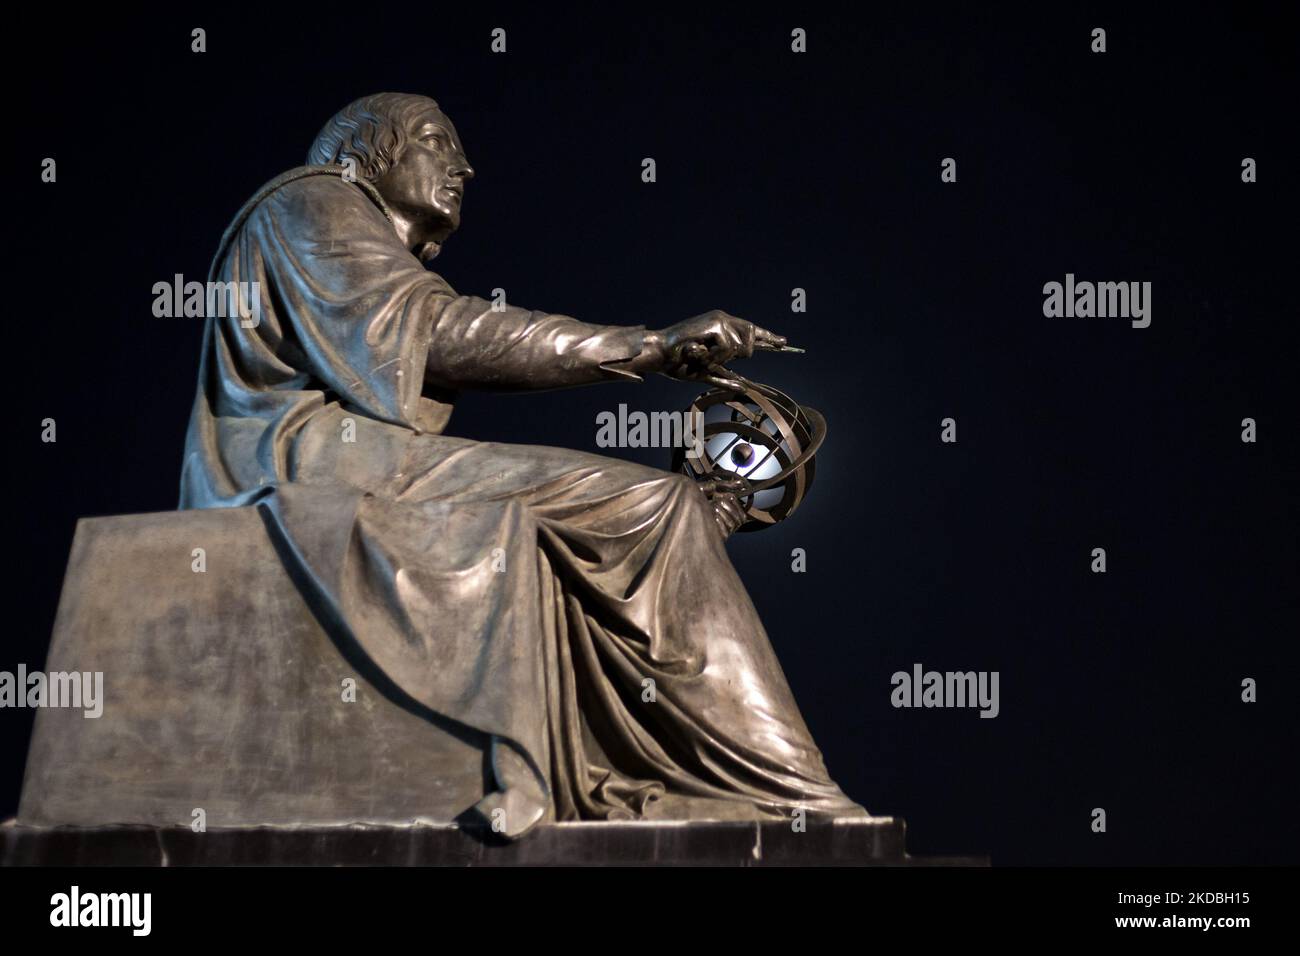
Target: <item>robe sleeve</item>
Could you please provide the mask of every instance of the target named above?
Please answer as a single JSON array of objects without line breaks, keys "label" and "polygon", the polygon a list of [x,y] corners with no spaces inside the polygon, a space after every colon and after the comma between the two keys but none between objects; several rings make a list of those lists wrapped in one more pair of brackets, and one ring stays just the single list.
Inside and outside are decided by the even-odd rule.
[{"label": "robe sleeve", "polygon": [[474,387],[505,390],[558,388],[618,378],[642,379],[639,375],[610,366],[638,356],[643,348],[645,327],[606,326],[592,325],[567,316],[498,305],[472,295],[440,300],[433,326],[427,365],[429,383],[446,388]]}]

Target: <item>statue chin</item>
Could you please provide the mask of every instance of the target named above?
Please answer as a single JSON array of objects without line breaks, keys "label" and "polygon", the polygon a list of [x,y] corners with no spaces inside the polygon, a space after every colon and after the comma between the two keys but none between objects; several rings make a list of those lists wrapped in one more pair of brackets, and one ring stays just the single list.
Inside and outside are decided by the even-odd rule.
[{"label": "statue chin", "polygon": [[418,233],[430,238],[414,247],[413,254],[426,265],[438,256],[444,243],[456,232],[461,222],[457,209],[434,206],[422,210],[421,225]]}]

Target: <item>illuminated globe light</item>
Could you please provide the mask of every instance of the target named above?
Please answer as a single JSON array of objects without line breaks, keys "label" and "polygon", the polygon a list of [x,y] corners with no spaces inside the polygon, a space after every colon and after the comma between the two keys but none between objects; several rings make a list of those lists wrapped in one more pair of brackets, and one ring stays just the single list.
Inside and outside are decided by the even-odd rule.
[{"label": "illuminated globe light", "polygon": [[692,459],[683,448],[676,449],[671,467],[702,482],[729,479],[747,517],[738,531],[754,531],[777,523],[795,512],[813,482],[815,455],[826,433],[825,419],[815,409],[803,407],[778,390],[729,374],[742,388],[716,388],[700,395],[687,410],[693,422],[703,419],[702,454]]}]

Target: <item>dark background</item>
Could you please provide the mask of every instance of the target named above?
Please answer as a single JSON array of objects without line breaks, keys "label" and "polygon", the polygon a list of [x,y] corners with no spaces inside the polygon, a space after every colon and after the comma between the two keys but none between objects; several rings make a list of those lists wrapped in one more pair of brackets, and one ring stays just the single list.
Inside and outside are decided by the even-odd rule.
[{"label": "dark background", "polygon": [[[209,9],[90,24],[60,14],[14,35],[10,166],[8,391],[18,408],[5,418],[13,496],[6,514],[8,628],[0,669],[42,667],[76,519],[174,508],[202,322],[151,316],[154,282],[202,277],[228,218],[261,183],[299,163],[324,120],[355,96],[387,89],[433,94],[457,124],[479,176],[467,191],[464,227],[434,265],[456,288],[599,322],[663,326],[716,306],[787,334],[807,355],[761,357],[737,367],[824,411],[831,429],[812,496],[787,524],[729,545],[834,777],[869,810],[906,817],[914,854],[990,853],[996,863],[1293,863],[1297,608],[1296,367],[1294,32],[1256,12],[1165,10],[1147,20],[1104,8],[994,16],[933,8],[912,13],[746,12],[457,12],[441,6],[295,8],[297,16]],[[593,449],[599,410],[682,408],[699,389],[662,379],[530,396],[465,395],[450,428],[457,435]],[[889,675],[912,666],[1000,671],[1001,715],[891,708]],[[1153,325],[1141,331],[1122,319],[1044,319],[1042,285],[1069,273],[1088,280],[1153,282]],[[32,711],[4,711],[0,816],[15,811]],[[1107,548],[1109,573],[1090,574],[1090,550]],[[1241,678],[1259,680],[1259,703],[1240,702]],[[58,159],[58,184],[38,181],[44,156]],[[943,417],[957,418],[959,443],[939,443]],[[1092,27],[1108,29],[1108,53],[1089,52]],[[792,27],[808,30],[809,53],[790,53]],[[508,30],[508,53],[488,52],[494,26]],[[958,183],[940,183],[941,158],[958,160]],[[207,29],[208,53],[190,53],[192,27]],[[807,289],[808,314],[790,313],[793,287]],[[1108,833],[1090,832],[1091,808],[1107,809]],[[1245,416],[1258,420],[1258,444],[1239,441]],[[1257,159],[1259,183],[1240,182],[1244,156]],[[807,549],[808,573],[790,573],[793,547]],[[58,443],[39,442],[43,418],[57,419]],[[663,452],[626,450],[626,457],[665,466]],[[658,183],[640,182],[645,156],[657,160]]]}]

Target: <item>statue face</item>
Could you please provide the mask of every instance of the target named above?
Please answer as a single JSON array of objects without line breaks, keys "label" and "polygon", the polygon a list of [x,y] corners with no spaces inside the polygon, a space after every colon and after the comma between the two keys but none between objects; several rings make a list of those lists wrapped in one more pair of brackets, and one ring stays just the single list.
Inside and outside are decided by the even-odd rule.
[{"label": "statue face", "polygon": [[373,183],[396,217],[408,225],[410,239],[417,252],[426,244],[440,245],[460,224],[461,205],[467,180],[473,177],[474,172],[466,157],[458,135],[450,120],[439,109],[431,109],[414,118],[408,132],[408,142],[398,162]]}]

